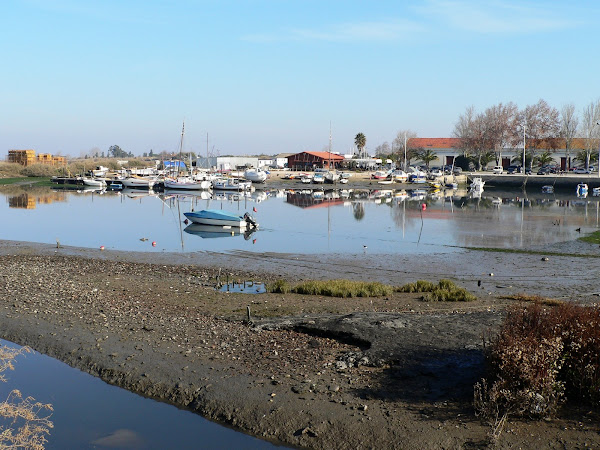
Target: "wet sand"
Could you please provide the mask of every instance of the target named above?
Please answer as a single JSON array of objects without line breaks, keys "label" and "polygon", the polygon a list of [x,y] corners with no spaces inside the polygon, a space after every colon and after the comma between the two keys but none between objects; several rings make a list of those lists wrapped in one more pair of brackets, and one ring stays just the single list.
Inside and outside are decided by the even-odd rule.
[{"label": "wet sand", "polygon": [[[499,297],[506,293],[525,292],[594,303],[599,292],[597,257],[549,256],[545,262],[540,254],[516,254],[469,251],[429,256],[378,255],[324,256],[240,253],[140,254],[0,241],[0,319],[2,338],[31,347],[124,388],[189,409],[247,432],[284,445],[311,448],[485,448],[487,427],[475,417],[471,405],[473,384],[483,375],[483,337],[496,330],[510,301]],[[219,292],[214,289],[218,277],[258,281],[344,278],[381,281],[396,285],[419,279],[449,278],[478,295],[478,301],[466,304],[425,303],[415,294],[398,294],[376,299],[332,299],[327,297],[272,294],[253,295]],[[569,408],[560,419],[541,422],[510,421],[499,443],[499,448],[566,447],[600,446],[598,414],[585,409]],[[584,243],[554,245],[546,250],[596,254],[596,249]],[[249,307],[252,322],[246,321]]]}]

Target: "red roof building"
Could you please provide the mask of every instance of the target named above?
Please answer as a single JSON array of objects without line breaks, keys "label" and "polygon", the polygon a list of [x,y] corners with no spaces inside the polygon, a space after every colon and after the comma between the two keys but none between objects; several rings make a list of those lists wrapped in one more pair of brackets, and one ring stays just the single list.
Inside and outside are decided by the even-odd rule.
[{"label": "red roof building", "polygon": [[327,152],[312,152],[308,151],[288,156],[288,168],[293,169],[291,170],[311,171],[317,168],[326,168],[332,170],[340,167],[345,159],[343,156]]}]

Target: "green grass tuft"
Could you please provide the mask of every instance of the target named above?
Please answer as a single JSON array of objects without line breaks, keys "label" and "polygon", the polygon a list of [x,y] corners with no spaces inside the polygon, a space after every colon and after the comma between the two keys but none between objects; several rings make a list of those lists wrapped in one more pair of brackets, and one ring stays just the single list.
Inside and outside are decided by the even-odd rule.
[{"label": "green grass tuft", "polygon": [[578,240],[588,243],[595,244],[600,244],[600,231],[595,231],[590,234],[578,238]]},{"label": "green grass tuft", "polygon": [[436,284],[423,280],[418,280],[417,282],[407,284],[398,288],[397,291],[411,293],[424,293],[426,294],[422,297],[424,301],[429,301],[466,302],[476,300],[476,296],[468,292],[466,289],[459,287],[451,281],[446,279],[442,279]]}]

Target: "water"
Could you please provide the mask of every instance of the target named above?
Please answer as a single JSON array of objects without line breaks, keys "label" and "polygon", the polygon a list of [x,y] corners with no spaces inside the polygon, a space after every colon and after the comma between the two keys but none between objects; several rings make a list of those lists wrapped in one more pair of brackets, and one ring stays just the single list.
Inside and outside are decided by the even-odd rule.
[{"label": "water", "polygon": [[[15,370],[6,372],[7,383],[0,383],[0,395],[4,399],[10,390],[19,388],[24,396],[32,396],[38,401],[52,404],[54,410],[51,417],[54,427],[50,432],[46,448],[64,449],[69,448],[87,449],[98,448],[163,449],[171,448],[184,449],[211,449],[234,448],[263,449],[276,447],[268,442],[246,435],[207,420],[192,412],[181,410],[173,406],[142,397],[111,385],[47,356],[34,352],[19,356],[15,361]],[[0,344],[18,348],[15,344],[0,340]]]},{"label": "water", "polygon": [[[580,235],[574,230],[580,228],[591,231],[598,228],[598,197],[579,199],[574,195],[524,194],[520,191],[508,192],[485,191],[480,198],[472,198],[465,192],[431,194],[388,190],[368,191],[339,190],[335,191],[265,190],[247,194],[172,193],[126,192],[65,191],[48,189],[34,193],[0,194],[7,200],[0,203],[1,228],[0,239],[37,242],[81,247],[150,252],[246,251],[315,254],[324,252],[344,254],[379,253],[402,253],[407,254],[454,252],[457,246],[478,246],[512,248],[549,244],[574,239]],[[207,208],[222,209],[242,215],[246,212],[253,213],[261,226],[253,233],[207,233],[184,223],[184,212]]]}]

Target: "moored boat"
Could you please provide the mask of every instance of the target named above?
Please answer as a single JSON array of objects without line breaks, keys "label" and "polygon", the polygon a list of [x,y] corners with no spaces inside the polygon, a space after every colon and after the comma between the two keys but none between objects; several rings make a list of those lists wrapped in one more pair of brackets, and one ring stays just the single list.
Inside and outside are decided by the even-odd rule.
[{"label": "moored boat", "polygon": [[255,183],[264,183],[269,175],[264,170],[258,169],[247,169],[244,173],[244,175],[243,175],[245,179]]},{"label": "moored boat", "polygon": [[207,180],[194,180],[193,178],[185,176],[180,177],[172,178],[164,178],[164,187],[170,189],[202,190],[206,190],[212,188],[212,183]]},{"label": "moored boat", "polygon": [[147,178],[134,175],[121,179],[122,186],[126,188],[148,189],[152,189],[152,188],[156,182],[154,178]]},{"label": "moored boat", "polygon": [[227,211],[208,209],[206,210],[187,212],[184,213],[187,219],[196,224],[234,227],[243,229],[250,228],[257,228],[258,224],[253,217],[247,213],[242,216]]},{"label": "moored boat", "polygon": [[214,180],[212,183],[214,189],[221,190],[228,190],[241,191],[248,190],[252,189],[252,182],[247,180],[243,180],[236,178],[224,178],[226,179]]},{"label": "moored boat", "polygon": [[586,197],[588,194],[588,185],[585,183],[579,183],[576,188],[576,192],[577,196],[584,197]]}]

